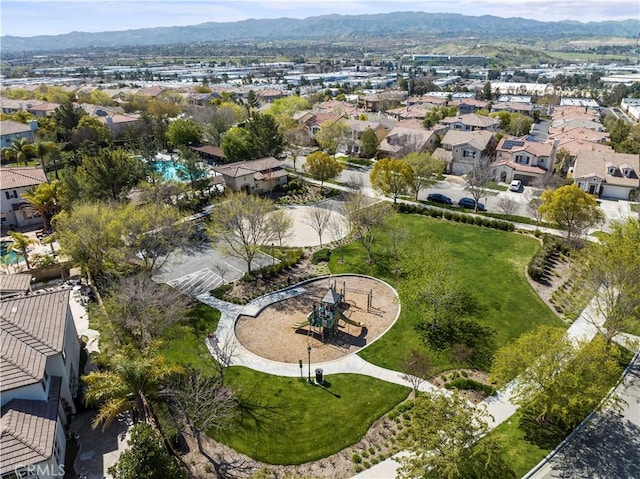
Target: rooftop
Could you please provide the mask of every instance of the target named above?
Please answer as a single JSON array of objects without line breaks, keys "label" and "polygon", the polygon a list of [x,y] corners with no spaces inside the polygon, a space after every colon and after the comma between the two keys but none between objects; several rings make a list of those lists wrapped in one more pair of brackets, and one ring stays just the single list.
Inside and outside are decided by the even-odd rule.
[{"label": "rooftop", "polygon": [[32,167],[4,167],[0,169],[0,190],[22,188],[24,187],[35,186],[48,181],[46,175],[42,168]]}]

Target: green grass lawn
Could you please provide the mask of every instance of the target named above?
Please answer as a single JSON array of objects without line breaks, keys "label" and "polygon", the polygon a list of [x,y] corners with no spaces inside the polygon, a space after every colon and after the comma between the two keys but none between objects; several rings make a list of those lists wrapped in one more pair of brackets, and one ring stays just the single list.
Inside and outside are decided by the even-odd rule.
[{"label": "green grass lawn", "polygon": [[[411,240],[427,250],[446,251],[452,259],[451,273],[456,275],[464,288],[475,295],[484,309],[480,322],[496,331],[496,340],[498,347],[541,324],[549,324],[562,327],[564,323],[553,314],[526,281],[525,270],[527,263],[539,247],[539,241],[527,236],[416,215],[402,214],[398,224],[407,229]],[[390,274],[390,239],[384,231],[373,246],[375,264],[366,264],[366,252],[359,243],[353,242],[344,248],[344,263],[338,263],[339,255],[333,254],[330,261],[331,273],[362,273],[386,280],[398,290],[402,307],[400,318],[387,334],[359,353],[364,359],[380,366],[401,371],[403,361],[410,349],[428,350],[413,328],[419,319],[416,313],[409,308],[404,298],[403,282]],[[439,371],[458,367],[443,355],[432,351],[431,355]]]},{"label": "green grass lawn", "polygon": [[272,376],[241,367],[231,367],[227,376],[229,383],[240,389],[240,395],[245,405],[242,416],[238,418],[229,432],[210,432],[214,438],[249,456],[270,464],[299,464],[329,456],[358,441],[366,432],[373,422],[407,397],[410,389],[365,376],[350,374],[327,375],[328,386],[324,388],[307,384],[304,379]]},{"label": "green grass lawn", "polygon": [[185,322],[173,324],[164,334],[161,352],[169,362],[187,367],[192,367],[205,370],[211,370],[213,360],[205,344],[205,338],[207,334],[215,331],[221,314],[218,310],[198,302],[191,310]]},{"label": "green grass lawn", "polygon": [[513,416],[489,433],[498,439],[503,446],[500,455],[507,465],[516,473],[516,477],[521,477],[525,474],[541,461],[545,456],[551,452],[551,449],[543,449],[534,444],[527,442],[524,438],[524,433],[518,426],[521,414],[517,412]]}]

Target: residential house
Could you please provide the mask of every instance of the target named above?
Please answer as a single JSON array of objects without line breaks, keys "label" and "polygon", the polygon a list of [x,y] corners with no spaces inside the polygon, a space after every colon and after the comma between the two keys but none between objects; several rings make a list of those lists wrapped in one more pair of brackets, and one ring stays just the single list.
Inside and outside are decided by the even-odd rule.
[{"label": "residential house", "polygon": [[466,98],[462,99],[453,100],[448,104],[451,106],[457,106],[459,114],[463,115],[467,114],[474,113],[479,110],[486,110],[489,108],[490,102],[483,100],[478,100],[474,98]]},{"label": "residential house", "polygon": [[51,103],[46,101],[34,100],[24,100],[1,98],[1,109],[2,113],[9,114],[15,113],[21,111],[25,111],[37,117],[44,117],[52,114],[60,105],[56,103]]},{"label": "residential house", "polygon": [[115,113],[105,116],[99,116],[98,119],[102,123],[109,129],[113,137],[117,137],[126,133],[129,128],[134,128],[140,124],[140,115],[132,113],[128,114],[119,114]]},{"label": "residential house", "polygon": [[592,151],[579,151],[576,157],[573,170],[569,172],[576,184],[585,191],[591,194],[607,198],[626,200],[637,198],[640,185],[640,155],[634,154],[624,154],[612,152]]},{"label": "residential house", "polygon": [[43,219],[39,216],[34,216],[34,212],[27,202],[21,197],[22,193],[26,192],[40,184],[47,182],[46,174],[42,168],[30,167],[5,167],[0,169],[0,217],[2,228],[20,227],[31,225],[41,224]]},{"label": "residential house", "polygon": [[317,134],[320,129],[322,124],[326,122],[330,123],[334,123],[341,120],[344,120],[348,117],[343,113],[321,112],[307,111],[305,112],[299,112],[293,115],[293,119],[307,131],[312,139],[315,139]]},{"label": "residential house", "polygon": [[10,120],[0,121],[0,148],[4,148],[9,146],[16,140],[23,137],[33,143],[35,139],[35,133],[38,128],[38,124],[36,120],[31,120],[28,125]]},{"label": "residential house", "polygon": [[621,100],[620,108],[624,111],[636,121],[640,121],[640,98],[625,98]]},{"label": "residential house", "polygon": [[25,274],[4,274],[0,275],[0,298],[5,299],[14,296],[22,295],[23,296],[31,291],[32,275],[24,273]]},{"label": "residential house", "polygon": [[257,97],[261,103],[271,103],[275,100],[287,96],[282,90],[271,88],[265,88],[254,91]]},{"label": "residential house", "polygon": [[433,107],[432,105],[422,104],[416,104],[387,110],[386,115],[390,118],[396,120],[408,120],[412,119],[419,120],[423,120],[425,117]]},{"label": "residential house", "polygon": [[0,302],[0,396],[1,400],[0,465],[0,476],[4,478],[24,477],[37,478],[62,477],[64,473],[66,446],[65,428],[72,414],[76,412],[74,401],[78,384],[80,346],[69,303],[70,290],[7,299]]},{"label": "residential house", "polygon": [[557,142],[538,142],[528,141],[525,137],[520,139],[502,138],[496,148],[496,161],[491,165],[495,176],[496,180],[509,183],[513,180],[521,180],[524,185],[528,184],[533,180],[546,174],[554,166]]},{"label": "residential house", "polygon": [[363,98],[364,108],[368,111],[376,112],[379,111],[385,111],[401,104],[407,97],[407,92],[403,91],[385,91],[368,95]]},{"label": "residential house", "polygon": [[380,157],[396,158],[400,158],[410,153],[415,152],[434,151],[438,144],[439,138],[437,134],[430,130],[399,127],[392,128],[384,139],[380,143],[378,149]]},{"label": "residential house", "polygon": [[610,136],[608,132],[603,132],[580,127],[568,128],[562,128],[554,130],[550,129],[548,135],[550,139],[557,139],[561,141],[566,140],[580,140],[588,142],[603,143],[609,140]]},{"label": "residential house", "polygon": [[484,130],[474,131],[467,131],[449,130],[441,140],[440,145],[434,152],[434,156],[443,160],[447,166],[447,173],[458,175],[463,175],[469,172],[477,163],[480,158],[493,158],[495,154],[496,142],[493,132]]},{"label": "residential house", "polygon": [[472,112],[471,114],[461,115],[454,117],[449,117],[445,118],[438,123],[446,127],[450,130],[469,131],[476,131],[483,130],[495,132],[499,129],[500,122],[498,119],[486,116],[478,115]]},{"label": "residential house", "polygon": [[374,131],[377,137],[378,145],[385,138],[389,130],[385,126],[380,123],[360,120],[344,120],[350,131],[349,136],[345,138],[343,144],[345,153],[349,155],[359,155],[361,147],[361,137],[364,132],[369,129]]},{"label": "residential house", "polygon": [[221,166],[214,167],[214,171],[218,173],[222,176],[225,186],[234,191],[243,191],[247,193],[263,193],[271,191],[275,186],[286,184],[288,179],[287,174],[282,166],[282,162],[273,157],[264,158],[250,161],[236,162]]},{"label": "residential house", "polygon": [[519,113],[528,116],[532,116],[533,112],[533,105],[529,103],[511,101],[507,102],[497,102],[493,104],[491,108],[491,112],[497,112],[506,111],[512,113]]}]

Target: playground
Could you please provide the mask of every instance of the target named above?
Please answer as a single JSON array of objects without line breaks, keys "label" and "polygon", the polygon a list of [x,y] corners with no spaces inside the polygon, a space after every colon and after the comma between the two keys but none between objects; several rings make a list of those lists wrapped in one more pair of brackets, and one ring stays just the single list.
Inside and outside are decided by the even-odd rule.
[{"label": "playground", "polygon": [[256,317],[240,316],[236,324],[236,337],[244,347],[255,354],[267,359],[289,363],[296,363],[300,360],[307,361],[307,347],[311,345],[311,358],[314,363],[331,361],[356,352],[382,335],[391,326],[398,316],[400,308],[395,291],[386,284],[373,278],[347,275],[337,275],[303,284],[306,293],[273,304],[265,308]]}]

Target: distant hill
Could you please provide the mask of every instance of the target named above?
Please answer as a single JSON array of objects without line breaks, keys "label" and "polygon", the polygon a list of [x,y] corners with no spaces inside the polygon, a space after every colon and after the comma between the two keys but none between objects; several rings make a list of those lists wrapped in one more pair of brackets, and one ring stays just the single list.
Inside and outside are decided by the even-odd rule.
[{"label": "distant hill", "polygon": [[419,12],[398,12],[386,14],[362,15],[328,15],[298,19],[285,18],[275,19],[253,19],[230,23],[210,22],[192,26],[151,28],[99,33],[74,32],[66,34],[29,37],[1,36],[2,51],[46,51],[100,47],[116,47],[201,42],[225,42],[310,39],[361,37],[392,37],[396,35],[434,37],[476,36],[482,38],[508,37],[513,38],[556,38],[602,36],[635,37],[638,32],[638,20],[612,21],[583,23],[574,21],[544,22],[520,18],[504,18],[493,16],[467,16],[456,14],[438,14]]}]

